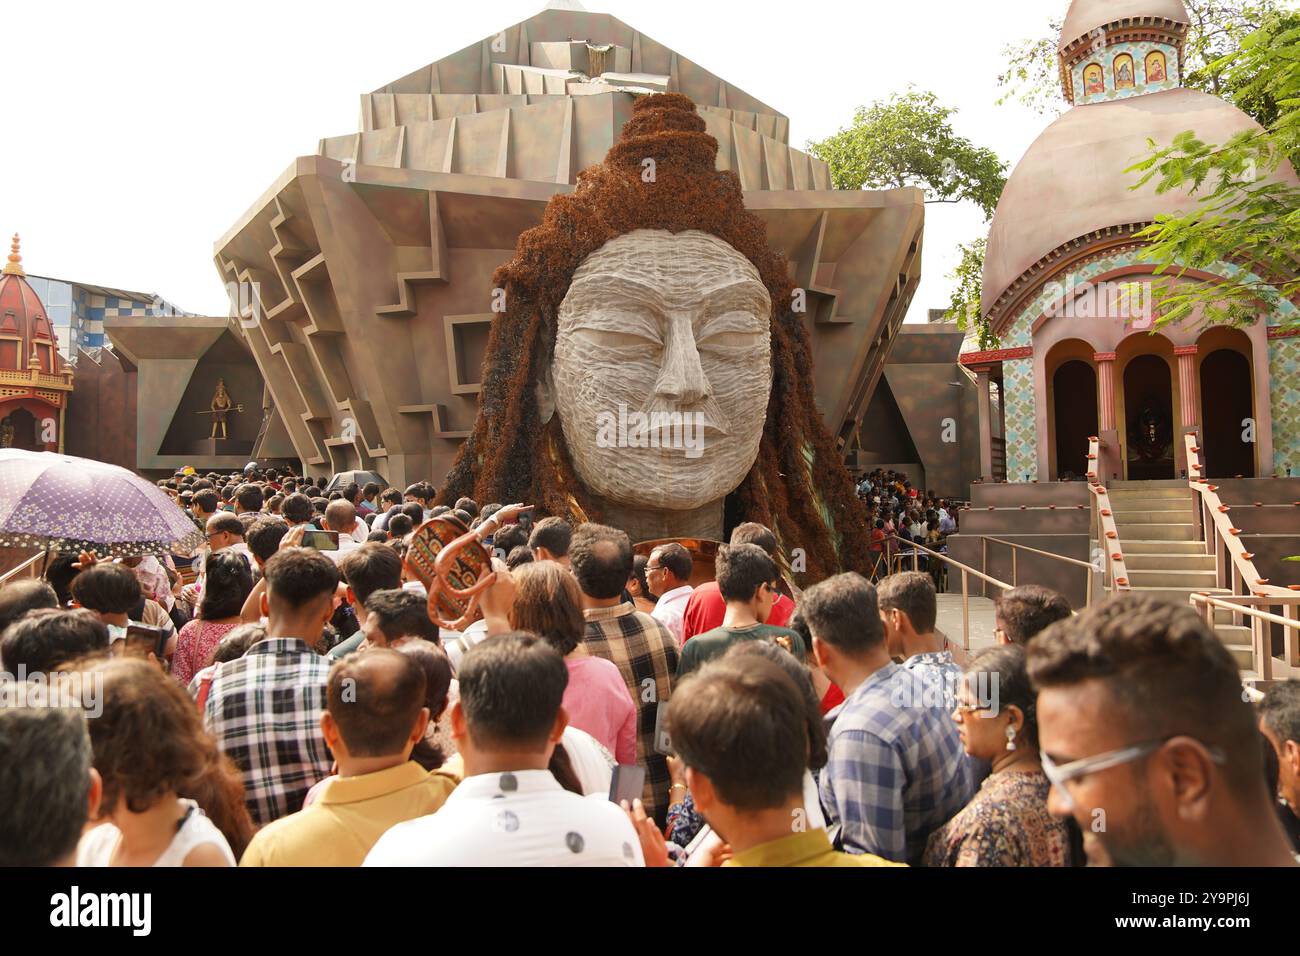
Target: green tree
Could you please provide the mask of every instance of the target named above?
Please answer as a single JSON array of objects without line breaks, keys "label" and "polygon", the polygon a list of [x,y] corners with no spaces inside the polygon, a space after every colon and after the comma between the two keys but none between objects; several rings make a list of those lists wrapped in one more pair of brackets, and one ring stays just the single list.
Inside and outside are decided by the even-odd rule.
[{"label": "green tree", "polygon": [[[1261,28],[1243,39],[1237,49],[1207,66],[1227,88],[1256,103],[1271,104],[1275,117],[1262,129],[1243,132],[1220,144],[1204,143],[1191,130],[1180,134],[1168,145],[1149,141],[1151,153],[1127,171],[1141,174],[1134,190],[1155,180],[1157,191],[1181,190],[1198,199],[1194,208],[1183,215],[1163,215],[1139,235],[1150,242],[1149,255],[1160,264],[1153,289],[1162,325],[1182,321],[1200,309],[1205,322],[1243,325],[1255,322],[1262,311],[1275,312],[1283,299],[1300,295],[1296,250],[1300,250],[1300,189],[1271,175],[1285,162],[1300,159],[1300,18],[1291,13],[1270,15]],[[1227,262],[1230,274],[1214,282],[1178,282],[1184,269],[1200,269],[1221,275]]]},{"label": "green tree", "polygon": [[[1241,77],[1226,76],[1221,60],[1239,48],[1244,38],[1262,28],[1269,17],[1281,11],[1278,0],[1185,0],[1190,26],[1184,45],[1184,85],[1228,99],[1266,126],[1271,120],[1272,104],[1249,93]],[[1048,20],[1043,34],[1009,44],[1002,50],[1008,66],[998,78],[998,85],[1005,91],[997,103],[1003,103],[1013,100],[1042,113],[1058,113],[1069,106],[1060,90],[1058,43],[1066,4],[1062,4],[1062,13]]]},{"label": "green tree", "polygon": [[[941,105],[932,92],[910,90],[856,109],[852,125],[823,140],[808,142],[807,151],[828,163],[835,189],[919,187],[926,192],[926,203],[975,203],[990,220],[1006,183],[1007,165],[992,150],[977,146],[954,131],[951,120],[956,111]],[[957,282],[947,315],[963,329],[978,328],[982,348],[991,348],[996,341],[980,316],[980,293],[985,241],[982,237],[972,244],[961,246],[961,263],[951,277]]]},{"label": "green tree", "polygon": [[987,241],[987,237],[982,237],[959,247],[961,255],[958,265],[949,276],[955,283],[945,317],[956,321],[962,331],[976,331],[980,351],[997,348],[998,341],[990,325],[984,318],[981,311],[982,280]]},{"label": "green tree", "polygon": [[856,109],[852,125],[823,140],[807,142],[806,150],[829,164],[834,188],[848,190],[917,186],[927,193],[926,203],[974,202],[990,219],[1005,185],[1007,167],[992,150],[979,147],[955,132],[950,121],[956,111],[940,105],[934,93],[913,89]]}]

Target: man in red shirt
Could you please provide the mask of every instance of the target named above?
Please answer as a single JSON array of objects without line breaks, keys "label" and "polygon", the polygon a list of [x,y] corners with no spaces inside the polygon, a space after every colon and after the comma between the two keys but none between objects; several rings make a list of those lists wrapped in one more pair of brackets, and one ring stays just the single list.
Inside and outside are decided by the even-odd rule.
[{"label": "man in red shirt", "polygon": [[[726,610],[726,604],[715,580],[697,586],[691,594],[684,613],[682,633],[683,644],[692,637],[721,626]],[[759,523],[747,522],[736,527],[731,536],[730,545],[755,544],[775,560],[776,540],[772,531]],[[796,606],[790,597],[780,593],[766,621],[771,626],[786,627]]]}]

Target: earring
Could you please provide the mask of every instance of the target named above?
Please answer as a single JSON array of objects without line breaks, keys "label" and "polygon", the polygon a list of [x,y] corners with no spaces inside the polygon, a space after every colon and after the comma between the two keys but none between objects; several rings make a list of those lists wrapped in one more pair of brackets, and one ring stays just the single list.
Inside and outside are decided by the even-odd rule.
[{"label": "earring", "polygon": [[1017,749],[1015,743],[1016,732],[1015,728],[1012,724],[1008,724],[1006,728],[1006,737],[1007,741],[1006,748],[1007,751],[1014,751]]}]

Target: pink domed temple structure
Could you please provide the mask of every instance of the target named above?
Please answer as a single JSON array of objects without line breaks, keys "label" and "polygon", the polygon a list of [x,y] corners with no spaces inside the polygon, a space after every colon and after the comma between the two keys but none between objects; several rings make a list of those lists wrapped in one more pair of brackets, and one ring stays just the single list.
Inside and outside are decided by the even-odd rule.
[{"label": "pink domed temple structure", "polygon": [[[981,351],[968,339],[960,361],[977,376],[982,476],[1018,482],[1082,479],[1093,467],[1086,459],[1091,435],[1103,438],[1108,450],[1105,478],[1124,480],[1174,479],[1186,475],[1185,433],[1199,435],[1209,477],[1267,477],[1300,471],[1300,332],[1291,301],[1242,329],[1202,325],[1195,316],[1175,327],[1154,328],[1151,286],[1156,268],[1136,234],[1162,215],[1191,212],[1198,198],[1178,189],[1158,194],[1156,179],[1135,190],[1139,175],[1125,170],[1149,153],[1148,140],[1165,145],[1187,130],[1211,144],[1259,127],[1250,116],[1220,98],[1182,86],[1188,15],[1182,0],[1074,0],[1058,42],[1061,84],[1070,108],[1041,134],[1015,168],[998,206],[990,231],[983,279],[982,312],[999,339],[997,350]],[[1240,270],[1233,262],[1207,273],[1188,270],[1180,281],[1211,282]],[[1295,184],[1297,174],[1286,162],[1272,177]]]},{"label": "pink domed temple structure", "polygon": [[19,237],[15,234],[7,261],[0,275],[0,447],[40,451],[62,451],[65,415],[69,396],[73,388],[73,372],[60,354],[53,327],[41,300],[27,280],[19,251]]}]

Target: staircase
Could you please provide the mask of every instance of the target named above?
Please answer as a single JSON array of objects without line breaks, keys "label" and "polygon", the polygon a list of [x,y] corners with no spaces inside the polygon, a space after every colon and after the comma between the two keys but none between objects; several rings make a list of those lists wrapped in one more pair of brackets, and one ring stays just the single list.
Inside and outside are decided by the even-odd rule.
[{"label": "staircase", "polygon": [[[1116,523],[1131,590],[1186,607],[1192,592],[1205,592],[1217,596],[1230,594],[1230,589],[1217,587],[1215,556],[1208,552],[1197,522],[1197,505],[1186,479],[1162,481],[1110,481],[1106,487]],[[1215,609],[1215,631],[1243,669],[1243,680],[1248,681],[1254,676],[1250,627],[1231,624],[1232,612]]]}]

